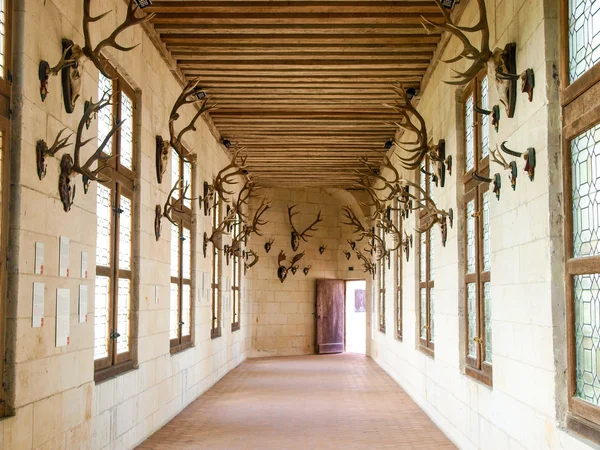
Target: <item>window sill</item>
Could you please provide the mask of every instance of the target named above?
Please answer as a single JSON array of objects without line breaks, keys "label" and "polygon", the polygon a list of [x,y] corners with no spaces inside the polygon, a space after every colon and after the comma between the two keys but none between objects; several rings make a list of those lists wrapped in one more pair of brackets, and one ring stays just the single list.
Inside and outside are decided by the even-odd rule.
[{"label": "window sill", "polygon": [[170,348],[170,354],[173,355],[184,351],[192,347],[193,347],[193,342],[188,342],[186,343],[177,345]]},{"label": "window sill", "polygon": [[237,324],[232,324],[231,331],[232,329],[232,333],[233,332],[240,330],[241,328],[239,323],[235,323]]},{"label": "window sill", "polygon": [[215,339],[221,337],[221,330],[219,327],[219,329],[211,331],[211,339]]},{"label": "window sill", "polygon": [[486,386],[486,387],[493,388],[492,375],[476,369],[467,365],[465,368],[465,375],[474,380]]},{"label": "window sill", "polygon": [[567,413],[567,428],[578,435],[583,437],[597,444],[600,443],[600,426],[588,420],[578,416],[573,415],[572,413]]},{"label": "window sill", "polygon": [[422,353],[431,358],[434,359],[434,350],[428,347],[422,346],[424,345],[419,345],[418,348]]},{"label": "window sill", "polygon": [[402,334],[397,332],[395,337],[397,341],[403,342],[403,336]]},{"label": "window sill", "polygon": [[115,378],[128,372],[137,369],[132,360],[127,362],[105,368],[95,372],[94,375],[94,382],[97,384],[101,383],[110,379]]},{"label": "window sill", "polygon": [[379,328],[379,332],[383,333],[384,334],[386,333],[386,329],[385,326],[380,326]]}]

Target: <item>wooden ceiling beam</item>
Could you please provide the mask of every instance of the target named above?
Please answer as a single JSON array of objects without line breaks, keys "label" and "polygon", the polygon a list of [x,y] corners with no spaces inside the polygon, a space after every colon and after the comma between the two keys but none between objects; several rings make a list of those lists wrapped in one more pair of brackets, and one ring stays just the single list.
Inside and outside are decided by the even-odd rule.
[{"label": "wooden ceiling beam", "polygon": [[172,52],[197,52],[201,54],[204,52],[213,54],[234,52],[239,53],[266,53],[275,55],[288,54],[316,54],[318,53],[326,55],[330,53],[363,53],[374,54],[378,53],[411,52],[434,52],[438,44],[429,42],[418,42],[406,47],[399,47],[394,45],[382,44],[369,44],[371,45],[354,44],[349,42],[341,46],[333,44],[320,43],[307,45],[305,44],[286,44],[274,45],[268,42],[257,44],[245,44],[227,40],[215,46],[197,45],[184,43],[180,44],[171,44],[169,47]]},{"label": "wooden ceiling beam", "polygon": [[187,14],[192,13],[209,14],[222,13],[229,14],[234,13],[247,16],[249,14],[281,15],[282,13],[289,14],[394,14],[412,13],[439,14],[439,10],[433,1],[320,1],[302,1],[286,2],[283,6],[281,2],[269,1],[227,1],[187,0],[174,1],[154,1],[152,5],[144,10],[148,13],[159,13],[174,12]]},{"label": "wooden ceiling beam", "polygon": [[228,34],[230,40],[237,40],[248,35],[259,36],[268,36],[275,39],[284,38],[289,35],[305,35],[309,37],[315,35],[323,36],[348,35],[352,34],[363,36],[377,37],[415,35],[425,36],[429,35],[422,25],[416,22],[405,24],[381,24],[377,25],[369,24],[301,24],[297,25],[261,24],[241,26],[233,26],[182,22],[176,23],[166,23],[154,22],[154,28],[159,34],[167,36],[173,34],[186,34],[192,37],[223,35]]},{"label": "wooden ceiling beam", "polygon": [[253,13],[241,14],[236,12],[222,13],[188,13],[184,15],[179,12],[158,12],[152,20],[154,25],[173,24],[200,24],[206,27],[228,26],[237,28],[244,27],[264,27],[268,26],[283,27],[304,25],[314,27],[328,27],[356,25],[388,25],[392,26],[405,25],[415,25],[422,26],[422,16],[435,23],[444,22],[438,11],[434,12],[406,12],[361,14],[357,13],[344,13],[318,14],[304,13],[292,14],[281,12],[275,14]]},{"label": "wooden ceiling beam", "polygon": [[267,34],[263,35],[257,34],[239,35],[231,34],[214,34],[205,36],[183,33],[181,34],[161,34],[161,38],[168,47],[173,44],[198,45],[202,46],[209,45],[216,45],[224,41],[249,44],[268,44],[272,45],[291,44],[300,44],[307,45],[327,43],[342,46],[348,43],[365,45],[378,44],[384,44],[401,46],[418,43],[438,43],[441,35],[413,34],[367,35],[349,33],[332,35],[324,34],[305,34],[299,33],[295,34],[274,36]]}]

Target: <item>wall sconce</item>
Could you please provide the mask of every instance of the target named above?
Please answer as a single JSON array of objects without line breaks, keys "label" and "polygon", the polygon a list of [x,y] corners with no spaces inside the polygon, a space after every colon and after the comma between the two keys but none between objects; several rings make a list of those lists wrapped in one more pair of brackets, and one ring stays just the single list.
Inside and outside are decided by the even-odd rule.
[{"label": "wall sconce", "polygon": [[232,145],[231,141],[227,139],[222,139],[222,143],[225,147],[229,149]]},{"label": "wall sconce", "polygon": [[135,0],[135,2],[140,9],[143,9],[147,7],[152,6],[152,0]]}]

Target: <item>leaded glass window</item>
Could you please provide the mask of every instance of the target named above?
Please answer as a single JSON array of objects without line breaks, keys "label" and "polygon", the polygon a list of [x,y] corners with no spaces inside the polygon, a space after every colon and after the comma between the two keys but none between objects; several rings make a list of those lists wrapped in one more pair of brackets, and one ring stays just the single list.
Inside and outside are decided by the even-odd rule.
[{"label": "leaded glass window", "polygon": [[[379,330],[385,334],[386,329],[385,308],[385,296],[386,288],[385,290],[386,274],[386,257],[385,255],[378,261],[377,268],[379,276],[378,280],[379,298]],[[383,229],[379,228],[378,231],[379,237],[381,240],[385,239],[385,235]]]},{"label": "leaded glass window", "polygon": [[[241,272],[242,262],[240,257],[237,253],[232,256],[232,265],[231,267],[232,271],[231,276],[232,282],[231,286],[232,292],[232,331],[239,330],[240,328],[240,317],[241,295]],[[241,233],[242,219],[238,214],[237,218],[232,227],[232,236],[235,237]]]},{"label": "leaded glass window", "polygon": [[465,107],[465,130],[464,142],[465,161],[473,161],[467,163],[463,177],[464,199],[464,232],[461,236],[464,248],[464,325],[465,373],[487,384],[492,383],[492,359],[490,291],[491,252],[490,243],[490,185],[474,178],[473,174],[489,177],[489,116],[469,111],[475,105],[489,110],[488,87],[488,76],[481,72],[468,86],[464,95]]},{"label": "leaded glass window", "polygon": [[[397,251],[396,260],[395,283],[395,298],[396,306],[395,310],[396,318],[395,316],[396,328],[396,338],[402,339],[402,333],[403,329],[402,324],[403,315],[402,308],[402,296],[403,292],[402,285],[403,253],[403,247],[401,244]],[[400,236],[402,239],[403,233],[403,219],[400,202],[396,198],[395,203],[395,216],[396,226]]]},{"label": "leaded glass window", "polygon": [[[108,181],[96,183],[96,261],[94,339],[95,380],[99,381],[133,367],[132,349],[133,341],[132,317],[134,260],[133,252],[134,209],[133,196],[135,173],[133,172],[134,134],[130,127],[128,137],[124,138],[124,131],[119,129],[104,150],[109,154],[121,154],[128,151],[132,162],[129,167],[124,167],[117,161],[111,160],[102,175]],[[112,104],[100,110],[97,118],[98,136],[98,144],[103,142],[115,122],[117,122],[122,113],[121,109],[115,106],[126,97],[133,98],[133,92],[120,77],[112,80],[99,74],[98,99],[108,92],[112,94]],[[134,102],[130,101],[130,123],[133,123]],[[129,150],[122,148],[126,142]]]},{"label": "leaded glass window", "polygon": [[600,1],[594,0],[568,0],[569,65],[569,77],[571,82],[576,80],[600,60]]},{"label": "leaded glass window", "polygon": [[[221,260],[220,253],[216,245],[212,245],[212,268],[211,297],[211,338],[216,338],[221,336],[221,301],[222,303],[220,278],[221,274]],[[221,215],[221,200],[217,192],[214,196],[214,202],[212,210],[213,218],[213,229],[218,229],[222,220]]]},{"label": "leaded glass window", "polygon": [[[420,312],[419,317],[419,328],[420,332],[419,347],[422,351],[432,356],[434,352],[434,276],[434,234],[438,229],[432,228],[419,234],[419,272],[418,276],[419,282],[419,308]],[[420,171],[420,180],[422,185],[424,183],[427,196],[431,196],[431,183],[424,182],[426,175]],[[421,211],[419,215],[419,220],[425,220],[425,212]],[[428,172],[429,166],[427,161],[426,169]]]},{"label": "leaded glass window", "polygon": [[182,206],[173,211],[172,218],[175,223],[171,223],[170,244],[170,331],[169,335],[171,350],[171,354],[187,348],[192,345],[193,314],[192,301],[192,278],[193,272],[192,261],[193,235],[192,231],[193,217],[192,203],[188,199],[192,198],[194,188],[193,183],[193,165],[178,156],[176,152],[172,149],[171,168],[171,188],[177,187],[173,192],[173,197],[179,199],[183,197]]}]

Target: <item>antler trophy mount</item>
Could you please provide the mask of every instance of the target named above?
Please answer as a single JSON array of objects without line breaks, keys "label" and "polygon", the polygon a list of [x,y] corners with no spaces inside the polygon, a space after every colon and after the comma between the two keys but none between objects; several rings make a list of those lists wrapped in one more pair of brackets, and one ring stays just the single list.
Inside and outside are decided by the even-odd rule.
[{"label": "antler trophy mount", "polygon": [[[155,212],[155,237],[158,242],[161,235],[161,230],[162,226],[161,223],[163,217],[173,224],[177,226],[179,225],[173,216],[173,212],[184,212],[183,208],[185,205],[185,201],[191,202],[195,199],[186,196],[189,189],[190,185],[185,183],[184,179],[180,178],[176,182],[169,193],[165,204],[161,207],[160,205],[156,205]],[[181,191],[176,197],[175,194],[177,191]]]},{"label": "antler trophy mount", "polygon": [[[196,123],[202,114],[216,108],[216,104],[208,105],[209,98],[203,89],[199,86],[200,78],[196,78],[188,82],[178,97],[173,106],[169,118],[169,140],[165,140],[161,135],[156,136],[156,165],[157,181],[160,184],[167,165],[170,147],[185,161],[191,163],[195,162],[196,155],[191,153],[186,150],[183,144],[183,138],[185,134],[191,131],[196,131]],[[180,108],[189,105],[198,105],[197,109],[189,123],[178,132],[175,129],[175,122],[181,117]]]},{"label": "antler trophy mount", "polygon": [[109,36],[94,46],[91,39],[90,24],[98,22],[110,13],[109,11],[96,16],[91,15],[91,0],[83,0],[83,24],[84,46],[79,45],[68,39],[62,39],[62,55],[57,65],[51,67],[47,61],[40,61],[38,72],[40,83],[40,94],[43,102],[48,94],[48,84],[50,76],[56,76],[61,72],[65,109],[68,113],[72,113],[81,90],[84,63],[88,58],[105,77],[112,78],[104,57],[101,54],[104,49],[111,48],[125,52],[133,50],[137,45],[129,47],[118,44],[116,40],[125,30],[154,18],[153,14],[137,17],[137,12],[140,8],[136,0],[129,0],[126,17],[124,21],[115,28]]},{"label": "antler trophy mount", "polygon": [[[218,193],[220,199],[226,202],[228,198],[235,193],[228,186],[232,186],[238,184],[238,177],[247,175],[246,165],[247,155],[244,148],[234,150],[231,162],[218,172],[213,179],[212,184],[204,183],[204,190],[203,195],[200,199],[204,209],[205,216],[210,214],[210,205],[215,197],[215,193]],[[240,162],[237,162],[239,156]]]},{"label": "antler trophy mount", "polygon": [[[441,0],[435,0],[444,18],[444,23],[436,24],[421,16],[422,24],[428,32],[444,31],[460,40],[464,49],[455,57],[441,61],[445,63],[452,63],[462,60],[469,61],[470,65],[466,71],[462,72],[451,69],[455,74],[452,81],[445,82],[454,85],[466,85],[489,63],[491,67],[500,101],[504,105],[508,117],[513,118],[515,109],[517,89],[516,83],[520,78],[522,82],[521,90],[528,94],[530,102],[533,96],[534,80],[533,71],[529,68],[521,74],[516,73],[516,43],[508,43],[504,49],[496,48],[492,51],[490,47],[490,35],[485,0],[477,0],[479,17],[477,23],[473,26],[461,26],[453,23],[450,12],[443,5]],[[480,43],[479,48],[471,42],[466,33],[475,33],[480,32]]]},{"label": "antler trophy mount", "polygon": [[72,135],[72,133],[63,138],[62,135],[67,128],[62,128],[56,137],[54,142],[50,148],[43,139],[38,140],[36,144],[36,162],[38,178],[41,180],[45,177],[47,169],[46,164],[46,156],[54,157],[58,151],[72,145],[68,142]]},{"label": "antler trophy mount", "polygon": [[[73,203],[75,195],[75,187],[71,182],[77,174],[81,174],[85,194],[88,189],[91,181],[107,182],[111,179],[102,176],[102,172],[107,168],[110,160],[117,156],[106,152],[105,150],[107,146],[111,141],[113,136],[124,122],[124,120],[114,123],[112,127],[98,147],[82,166],[80,162],[81,156],[81,151],[84,146],[96,138],[90,138],[82,141],[82,137],[83,129],[90,120],[94,116],[103,108],[111,105],[111,94],[105,93],[101,99],[96,103],[92,102],[86,102],[87,106],[77,128],[73,157],[68,152],[62,156],[60,166],[61,170],[59,178],[59,193],[65,212],[69,211]],[[97,164],[95,170],[90,167],[95,163]]]},{"label": "antler trophy mount", "polygon": [[308,233],[313,233],[317,231],[316,225],[324,220],[321,215],[321,211],[319,211],[316,219],[306,228],[301,232],[296,229],[293,223],[293,217],[299,213],[293,210],[299,205],[294,205],[288,208],[289,221],[291,228],[291,247],[294,252],[298,250],[300,244],[300,240],[307,242],[309,238],[315,236]]},{"label": "antler trophy mount", "polygon": [[293,256],[292,260],[290,262],[289,266],[283,265],[287,258],[282,249],[278,256],[278,266],[277,275],[282,284],[285,280],[289,271],[291,271],[294,275],[298,268],[297,263],[299,261],[305,256],[305,252],[300,253]]},{"label": "antler trophy mount", "polygon": [[404,152],[401,154],[397,154],[402,167],[409,170],[415,170],[419,168],[424,158],[428,157],[433,161],[437,163],[438,176],[443,188],[445,184],[446,169],[451,174],[453,161],[451,155],[446,156],[445,141],[442,139],[435,145],[430,144],[425,121],[423,117],[414,106],[411,101],[414,95],[414,90],[405,89],[401,84],[396,82],[392,85],[392,89],[397,96],[393,105],[383,103],[383,106],[390,108],[397,112],[400,116],[399,120],[394,123],[398,128],[416,135],[413,140],[399,141],[395,139],[390,139],[392,146],[396,146]]}]

